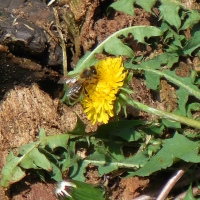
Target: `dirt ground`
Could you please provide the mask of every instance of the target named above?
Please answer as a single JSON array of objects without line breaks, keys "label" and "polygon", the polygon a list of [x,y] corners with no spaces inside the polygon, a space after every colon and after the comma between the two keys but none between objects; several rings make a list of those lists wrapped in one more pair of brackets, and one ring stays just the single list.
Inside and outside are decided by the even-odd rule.
[{"label": "dirt ground", "polygon": [[[1,99],[0,108],[0,172],[5,163],[7,155],[11,149],[36,140],[39,131],[41,127],[45,128],[48,135],[62,133],[75,127],[77,119],[76,114],[83,120],[87,127],[87,132],[95,131],[97,127],[92,125],[86,118],[79,103],[72,108],[61,104],[59,100],[62,95],[62,86],[57,83],[62,75],[62,50],[58,39],[60,34],[56,31],[55,19],[53,7],[58,8],[58,12],[61,22],[62,32],[67,45],[67,62],[71,69],[74,67],[78,60],[87,51],[92,49],[116,31],[129,26],[140,25],[155,25],[158,23],[157,19],[140,8],[135,7],[135,16],[133,17],[127,15],[119,12],[112,11],[110,15],[106,16],[106,8],[114,1],[110,0],[81,0],[78,8],[69,0],[63,1],[59,1],[48,7],[44,1],[37,0],[33,1],[6,1],[1,0],[0,3],[0,8],[6,8],[1,11],[4,17],[0,16],[0,19],[7,19],[0,24],[5,30],[9,27],[12,33],[12,28],[9,24],[9,20],[18,19],[22,23],[29,23],[29,26],[33,26],[38,39],[34,41],[32,36],[22,36],[11,34],[15,41],[11,43],[5,38],[0,38],[0,60],[1,64],[0,69],[0,95]],[[15,200],[21,200],[25,199],[30,200],[53,200],[57,198],[54,195],[54,183],[51,179],[46,182],[42,182],[34,172],[29,171],[26,177],[21,181],[12,185],[9,189],[0,188],[0,200],[10,199]],[[126,200],[130,200],[144,193],[146,188],[150,188],[155,179],[135,177],[124,179],[118,177],[110,186],[111,199]],[[131,83],[135,89],[134,98],[154,107],[162,107],[173,110],[176,105],[177,99],[169,95],[173,92],[174,88],[164,81],[162,83],[161,96],[163,103],[159,105],[155,104],[151,93],[145,86],[143,81],[138,77],[133,79]],[[86,174],[87,182],[95,184],[99,181],[98,173],[96,169],[91,167]],[[66,9],[74,14],[74,21],[67,21],[65,13]],[[128,112],[133,116],[142,116],[145,118],[149,117],[146,113],[135,113]],[[142,52],[141,47],[134,45],[133,48],[139,55]],[[180,73],[185,66],[183,62],[180,66]],[[195,65],[199,60],[192,60],[191,63]],[[67,27],[72,27],[70,31]]]}]

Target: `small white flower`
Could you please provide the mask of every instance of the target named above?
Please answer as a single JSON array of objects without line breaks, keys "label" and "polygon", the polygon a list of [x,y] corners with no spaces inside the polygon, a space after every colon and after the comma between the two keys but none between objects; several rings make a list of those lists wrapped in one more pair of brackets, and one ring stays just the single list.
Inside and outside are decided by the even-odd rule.
[{"label": "small white flower", "polygon": [[64,180],[58,183],[57,184],[55,189],[55,193],[56,197],[71,197],[71,196],[68,192],[67,190],[71,190],[71,186],[72,187],[76,188],[76,185],[73,183],[68,181],[64,181]]}]

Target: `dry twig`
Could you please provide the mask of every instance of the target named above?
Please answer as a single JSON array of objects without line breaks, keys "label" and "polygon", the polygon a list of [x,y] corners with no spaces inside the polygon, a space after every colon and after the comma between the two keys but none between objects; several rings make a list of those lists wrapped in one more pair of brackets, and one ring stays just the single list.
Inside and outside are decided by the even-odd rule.
[{"label": "dry twig", "polygon": [[61,33],[61,28],[60,24],[57,10],[54,8],[53,7],[54,13],[56,24],[57,30],[59,34],[61,41],[61,45],[63,57],[63,72],[64,76],[66,76],[68,72],[67,71],[67,58],[66,47],[62,32]]}]

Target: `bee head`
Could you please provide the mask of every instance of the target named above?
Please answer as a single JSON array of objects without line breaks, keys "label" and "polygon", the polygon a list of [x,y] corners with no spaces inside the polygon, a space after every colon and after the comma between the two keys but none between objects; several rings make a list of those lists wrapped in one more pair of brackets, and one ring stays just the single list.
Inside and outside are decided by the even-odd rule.
[{"label": "bee head", "polygon": [[90,68],[83,71],[82,76],[82,77],[86,78],[90,78],[92,75],[96,75],[97,73],[95,67],[96,66],[91,66]]},{"label": "bee head", "polygon": [[95,66],[91,66],[90,69],[90,70],[93,75],[97,75],[97,72]]}]

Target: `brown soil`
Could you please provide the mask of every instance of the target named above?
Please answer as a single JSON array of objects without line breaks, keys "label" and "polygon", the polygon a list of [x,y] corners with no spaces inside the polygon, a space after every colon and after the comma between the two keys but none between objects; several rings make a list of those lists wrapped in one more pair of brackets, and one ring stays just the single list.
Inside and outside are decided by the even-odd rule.
[{"label": "brown soil", "polygon": [[[9,5],[2,5],[11,13],[16,17],[21,17],[31,23],[34,22],[35,25],[46,30],[46,37],[49,42],[49,53],[41,54],[48,57],[42,57],[42,62],[38,62],[37,55],[30,55],[25,58],[22,55],[16,54],[16,50],[3,44],[0,45],[1,63],[0,71],[1,73],[0,96],[3,97],[0,106],[0,140],[1,144],[0,151],[0,172],[4,165],[8,154],[11,149],[36,140],[40,128],[44,127],[48,135],[63,133],[74,128],[77,120],[76,113],[83,120],[87,127],[86,131],[89,132],[95,131],[97,127],[91,125],[84,114],[80,103],[71,108],[61,104],[59,100],[61,88],[57,83],[61,75],[61,50],[59,46],[58,33],[53,31],[51,22],[54,17],[52,8],[47,7],[45,3],[39,1],[41,6],[31,7],[34,5],[27,3],[17,9],[13,5],[13,1],[9,1]],[[114,12],[107,17],[105,14],[106,9],[104,9],[114,1],[94,0],[86,0],[81,1],[80,5],[82,12],[78,12],[70,0],[64,3],[71,6],[71,11],[74,13],[77,26],[74,30],[81,25],[81,32],[73,34],[66,29],[62,32],[69,36],[65,40],[67,41],[68,63],[73,67],[81,56],[87,51],[92,49],[113,33],[125,27],[136,25],[156,25],[157,21],[150,14],[139,8],[135,8],[135,18],[119,12]],[[14,184],[8,189],[0,187],[0,200],[10,199],[15,200],[21,200],[25,199],[32,200],[53,200],[57,198],[54,196],[53,181],[43,182],[33,173],[29,172],[23,180]],[[131,84],[134,88],[133,98],[152,106],[165,110],[174,110],[178,99],[173,94],[175,89],[163,80],[162,82],[161,95],[162,104],[157,102],[138,75],[138,77],[132,79]],[[111,199],[126,200],[130,200],[141,194],[145,187],[151,183],[149,178],[134,177],[126,179],[119,179],[111,186]],[[95,184],[101,181],[98,176],[98,171],[91,166],[86,174],[87,182]],[[146,118],[154,118],[145,113],[129,110],[128,113],[135,117],[140,116]],[[184,73],[188,72],[185,65],[180,65],[177,74],[182,73],[184,68]],[[141,48],[133,44],[133,48],[139,55],[141,52]],[[60,3],[59,7],[63,10],[64,4]],[[0,0],[0,5],[5,2]],[[43,19],[38,20],[38,15]],[[74,47],[75,53],[71,51]],[[21,1],[22,5],[25,2]],[[42,55],[39,55],[40,60]],[[187,74],[182,75],[187,77]]]}]

